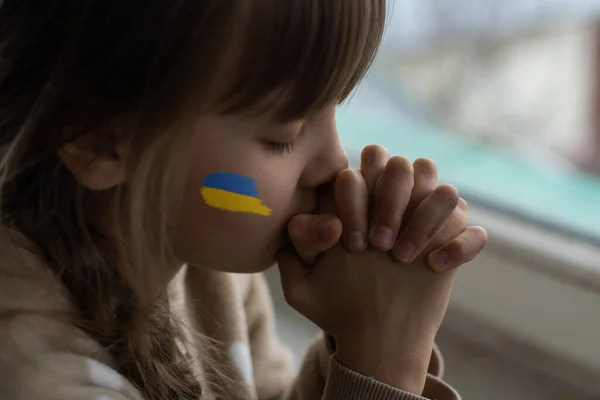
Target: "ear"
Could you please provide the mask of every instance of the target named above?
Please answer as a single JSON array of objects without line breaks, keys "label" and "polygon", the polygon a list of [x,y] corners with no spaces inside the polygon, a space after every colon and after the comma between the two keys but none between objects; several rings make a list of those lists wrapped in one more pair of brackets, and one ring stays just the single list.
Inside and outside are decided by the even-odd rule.
[{"label": "ear", "polygon": [[67,168],[78,182],[84,187],[89,190],[96,191],[103,191],[117,186],[125,182],[126,178],[126,161],[125,146],[117,145],[105,152],[98,152],[97,138],[92,135],[85,135],[63,145],[58,151],[57,154]]}]

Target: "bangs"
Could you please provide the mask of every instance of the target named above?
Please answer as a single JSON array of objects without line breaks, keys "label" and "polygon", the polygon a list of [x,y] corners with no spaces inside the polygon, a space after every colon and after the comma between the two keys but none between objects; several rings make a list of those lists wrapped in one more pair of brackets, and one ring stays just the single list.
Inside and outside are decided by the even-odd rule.
[{"label": "bangs", "polygon": [[332,104],[344,101],[367,72],[377,52],[383,35],[386,18],[386,0],[247,0],[241,13],[241,36],[230,51],[239,52],[231,84],[217,103],[218,109],[226,113],[235,113],[249,110],[268,111],[283,119],[294,119]]}]

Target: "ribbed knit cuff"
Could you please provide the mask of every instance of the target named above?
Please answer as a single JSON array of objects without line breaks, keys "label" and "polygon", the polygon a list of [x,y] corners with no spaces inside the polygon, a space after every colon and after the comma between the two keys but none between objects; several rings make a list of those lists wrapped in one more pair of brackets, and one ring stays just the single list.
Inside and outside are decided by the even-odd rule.
[{"label": "ribbed knit cuff", "polygon": [[330,361],[328,377],[323,400],[363,400],[367,399],[371,400],[426,400],[423,397],[405,392],[371,378],[362,375],[347,368],[342,365],[332,356]]}]

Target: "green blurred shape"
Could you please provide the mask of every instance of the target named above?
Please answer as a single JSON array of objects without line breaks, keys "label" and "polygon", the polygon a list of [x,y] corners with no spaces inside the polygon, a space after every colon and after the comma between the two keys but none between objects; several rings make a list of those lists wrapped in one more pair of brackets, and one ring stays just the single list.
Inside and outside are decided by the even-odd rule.
[{"label": "green blurred shape", "polygon": [[338,113],[338,125],[343,144],[350,154],[358,154],[365,145],[377,143],[384,145],[394,155],[402,155],[412,159],[427,157],[435,161],[439,168],[441,181],[452,183],[465,193],[473,195],[491,204],[514,210],[540,220],[547,221],[570,230],[600,238],[600,179],[574,171],[561,171],[535,164],[508,152],[479,145],[444,132],[434,127],[417,124],[397,118],[358,111],[354,108],[341,108]]}]

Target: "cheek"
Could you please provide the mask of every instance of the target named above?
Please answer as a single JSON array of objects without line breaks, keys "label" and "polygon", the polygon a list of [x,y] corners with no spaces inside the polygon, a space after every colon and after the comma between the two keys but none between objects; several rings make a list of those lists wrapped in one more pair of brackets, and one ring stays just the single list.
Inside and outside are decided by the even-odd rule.
[{"label": "cheek", "polygon": [[[274,262],[275,253],[282,244],[287,223],[297,206],[296,195],[297,180],[289,160],[279,163],[277,158],[271,157],[267,158],[261,148],[252,145],[252,141],[226,141],[227,135],[195,136],[190,146],[189,167],[177,220],[174,225],[174,254],[182,261],[211,269],[232,272],[253,272],[270,267]],[[252,194],[255,201],[245,205],[227,201],[222,191]],[[251,214],[244,207],[249,207],[258,214]],[[230,173],[243,174],[243,176],[229,176]],[[214,149],[209,152],[202,149]],[[251,178],[247,182],[242,178]]]},{"label": "cheek", "polygon": [[260,201],[256,203],[270,210],[269,216],[244,212],[227,211],[220,206],[218,195],[202,195],[202,190],[206,187],[207,179],[190,174],[184,190],[179,219],[176,225],[176,237],[175,244],[176,254],[180,260],[207,268],[231,272],[253,272],[270,267],[274,260],[275,251],[283,244],[285,228],[293,210],[289,210],[294,196],[292,185],[279,184],[274,181],[258,181],[256,187]]}]

